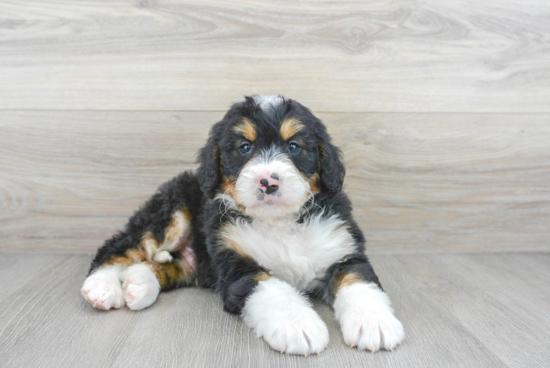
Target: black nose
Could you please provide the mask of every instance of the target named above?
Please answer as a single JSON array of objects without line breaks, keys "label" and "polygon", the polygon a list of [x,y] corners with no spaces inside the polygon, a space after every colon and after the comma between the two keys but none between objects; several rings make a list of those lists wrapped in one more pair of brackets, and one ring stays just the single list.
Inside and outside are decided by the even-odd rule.
[{"label": "black nose", "polygon": [[278,185],[275,184],[269,185],[268,181],[265,179],[261,179],[260,182],[266,189],[265,193],[269,195],[275,193],[278,189]]}]

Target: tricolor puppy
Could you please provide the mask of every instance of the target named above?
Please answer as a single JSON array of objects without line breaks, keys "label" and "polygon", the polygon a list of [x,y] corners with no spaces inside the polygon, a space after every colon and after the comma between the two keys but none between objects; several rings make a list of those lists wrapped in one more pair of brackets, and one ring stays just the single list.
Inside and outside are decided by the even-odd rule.
[{"label": "tricolor puppy", "polygon": [[374,351],[381,349],[392,350],[404,339],[403,327],[393,313],[390,302],[365,254],[365,242],[362,232],[352,217],[350,200],[342,190],[345,170],[340,160],[340,151],[332,143],[324,125],[306,108],[295,101],[279,96],[253,96],[233,105],[222,120],[213,126],[207,144],[199,152],[200,167],[196,173],[185,172],[160,187],[155,195],[131,217],[125,229],[106,242],[98,251],[82,289],[82,294],[94,307],[107,310],[127,306],[135,311],[153,305],[161,290],[193,285],[215,288],[221,295],[226,311],[241,315],[244,321],[275,350],[293,354],[321,353],[329,342],[328,328],[312,307],[308,297],[320,298],[333,307],[346,343],[353,347]]}]

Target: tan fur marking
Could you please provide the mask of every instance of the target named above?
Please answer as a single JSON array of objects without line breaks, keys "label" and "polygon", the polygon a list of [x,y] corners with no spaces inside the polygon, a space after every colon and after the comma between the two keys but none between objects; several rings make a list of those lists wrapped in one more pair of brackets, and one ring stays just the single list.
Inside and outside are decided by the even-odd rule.
[{"label": "tan fur marking", "polygon": [[320,177],[318,173],[315,173],[310,179],[309,181],[310,185],[310,190],[312,194],[315,194],[319,192],[320,191],[319,187],[319,183]]},{"label": "tan fur marking", "polygon": [[127,257],[132,260],[132,263],[139,263],[144,261],[147,260],[146,254],[145,254],[141,248],[131,248],[133,249],[129,249],[126,253]]},{"label": "tan fur marking", "polygon": [[188,224],[191,224],[193,218],[191,213],[188,207],[184,207],[182,210],[184,217]]},{"label": "tan fur marking", "polygon": [[300,174],[301,176],[304,181],[308,182],[310,187],[310,191],[306,194],[306,200],[307,200],[309,196],[313,194],[313,195],[318,193],[319,191],[320,193],[319,185],[320,177],[318,172],[314,174],[309,178],[303,174],[301,172]]},{"label": "tan fur marking", "polygon": [[139,247],[135,248],[132,248],[126,251],[124,256],[120,256],[112,257],[109,261],[105,262],[105,265],[116,265],[129,266],[133,264],[138,263],[145,261],[148,257],[144,250]]},{"label": "tan fur marking", "polygon": [[253,141],[257,138],[257,132],[254,124],[249,120],[245,118],[243,118],[239,124],[234,127],[235,131],[242,134],[246,139],[252,142]]},{"label": "tan fur marking", "polygon": [[264,272],[260,272],[254,276],[254,280],[258,282],[260,281],[264,281],[270,279],[271,277],[268,273]]},{"label": "tan fur marking", "polygon": [[165,230],[165,238],[163,243],[159,244],[155,236],[150,232],[146,232],[142,237],[140,242],[137,246],[126,251],[124,256],[117,256],[104,263],[107,265],[119,265],[128,266],[146,261],[152,260],[156,254],[160,251],[163,245],[170,245],[166,250],[170,252],[176,250],[177,246],[186,246],[185,242],[181,242],[182,237],[190,232],[186,231],[191,221],[191,215],[188,208],[184,208],[175,212],[172,217],[171,222]]},{"label": "tan fur marking", "polygon": [[103,264],[106,265],[118,265],[127,266],[125,267],[132,265],[131,260],[124,256],[115,256],[117,257],[113,257],[108,261]]},{"label": "tan fur marking", "polygon": [[163,244],[167,243],[172,242],[181,237],[186,226],[185,216],[183,211],[179,210],[172,215],[171,222],[165,230],[165,238]]},{"label": "tan fur marking", "polygon": [[319,192],[320,191],[319,187],[319,183],[320,177],[319,173],[315,173],[309,178],[302,174],[301,174],[304,181],[308,182],[310,186],[310,193],[307,194],[315,194]]},{"label": "tan fur marking", "polygon": [[223,243],[226,248],[232,250],[243,258],[252,259],[252,258],[241,246],[238,241],[238,235],[234,226],[226,224],[221,228],[219,232],[219,236]]},{"label": "tan fur marking", "polygon": [[231,178],[228,178],[224,176],[223,179],[222,184],[222,188],[225,194],[227,194],[233,198],[234,200],[235,198],[235,194],[236,190],[235,186],[236,184],[236,180]]},{"label": "tan fur marking", "polygon": [[224,176],[222,180],[222,188],[224,192],[224,194],[226,194],[233,198],[234,199],[235,203],[239,209],[240,210],[244,212],[245,211],[245,207],[240,204],[237,198],[235,184],[236,186],[236,180],[232,178],[228,178]]},{"label": "tan fur marking", "polygon": [[244,251],[240,244],[235,241],[230,239],[226,239],[224,243],[227,248],[231,250],[232,250],[243,258],[252,259],[252,257]]},{"label": "tan fur marking", "polygon": [[341,288],[348,286],[349,286],[357,282],[362,282],[364,281],[360,275],[359,274],[355,272],[351,272],[344,275],[340,278],[337,280],[335,290],[336,294]]},{"label": "tan fur marking", "polygon": [[141,241],[141,245],[145,252],[146,252],[148,259],[152,259],[152,258],[156,252],[159,247],[157,239],[154,236],[151,232],[147,232],[142,236]]},{"label": "tan fur marking", "polygon": [[280,134],[283,139],[283,140],[287,140],[291,138],[298,132],[303,129],[304,125],[301,121],[295,118],[288,118],[290,119],[285,119],[282,123],[280,129]]},{"label": "tan fur marking", "polygon": [[191,284],[193,280],[194,270],[185,262],[181,260],[175,260],[174,262],[161,264],[156,262],[149,262],[148,265],[159,281],[160,287],[164,290],[173,288],[178,286]]}]

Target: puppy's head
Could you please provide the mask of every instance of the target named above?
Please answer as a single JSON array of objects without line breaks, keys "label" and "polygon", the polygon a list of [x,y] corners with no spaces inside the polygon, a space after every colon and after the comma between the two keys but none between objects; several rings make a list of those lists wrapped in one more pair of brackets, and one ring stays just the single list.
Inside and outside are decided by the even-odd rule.
[{"label": "puppy's head", "polygon": [[222,120],[213,126],[206,146],[201,149],[198,160],[200,164],[198,172],[203,191],[208,198],[212,198],[218,193],[224,193],[231,196],[239,207],[248,215],[254,217],[277,217],[298,211],[311,195],[317,192],[339,192],[342,187],[345,171],[340,159],[340,150],[332,145],[325,127],[307,108],[292,100],[279,96],[258,96],[253,96],[233,105]]}]

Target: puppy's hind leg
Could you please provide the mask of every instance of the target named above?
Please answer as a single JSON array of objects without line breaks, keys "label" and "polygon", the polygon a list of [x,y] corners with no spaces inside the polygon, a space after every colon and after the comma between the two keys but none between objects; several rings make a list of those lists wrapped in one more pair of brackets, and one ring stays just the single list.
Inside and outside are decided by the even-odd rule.
[{"label": "puppy's hind leg", "polygon": [[[121,283],[124,279],[128,268],[132,265],[145,261],[147,258],[145,252],[139,247],[129,249],[121,255],[110,257],[107,262],[100,261],[92,263],[92,268],[82,287],[81,292],[83,296],[93,307],[105,310],[122,308],[126,303]],[[117,240],[115,237],[112,242]]]},{"label": "puppy's hind leg", "polygon": [[102,309],[120,308],[126,305],[135,310],[146,308],[156,301],[160,290],[165,290],[184,285],[193,278],[194,271],[188,271],[186,261],[189,257],[182,251],[190,248],[192,228],[192,211],[186,203],[190,201],[187,197],[195,195],[193,187],[200,192],[196,178],[187,172],[162,185],[152,198],[143,205],[130,219],[124,230],[116,234],[98,250],[91,266],[91,270],[82,289],[83,297],[95,307]]}]

